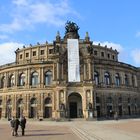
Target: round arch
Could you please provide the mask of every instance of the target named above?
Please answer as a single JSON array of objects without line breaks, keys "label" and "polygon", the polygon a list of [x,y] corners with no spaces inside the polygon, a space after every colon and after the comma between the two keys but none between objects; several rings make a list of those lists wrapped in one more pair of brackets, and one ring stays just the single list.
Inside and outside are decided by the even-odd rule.
[{"label": "round arch", "polygon": [[23,99],[21,98],[17,100],[17,104],[16,107],[17,105],[16,113],[16,117],[19,118],[22,116],[23,116],[23,107],[24,107],[23,103]]},{"label": "round arch", "polygon": [[70,118],[82,118],[83,116],[82,101],[82,96],[78,93],[75,92],[71,93],[68,97],[68,101],[69,115]]},{"label": "round arch", "polygon": [[52,101],[51,97],[46,97],[44,101],[44,118],[51,118],[52,116]]}]

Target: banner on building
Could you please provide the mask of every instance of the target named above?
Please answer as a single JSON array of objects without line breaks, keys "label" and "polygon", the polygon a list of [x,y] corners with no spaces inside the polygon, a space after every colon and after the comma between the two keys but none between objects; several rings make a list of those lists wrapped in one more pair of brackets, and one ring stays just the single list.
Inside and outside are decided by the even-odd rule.
[{"label": "banner on building", "polygon": [[80,82],[80,72],[79,57],[79,44],[78,39],[69,39],[67,40],[68,60],[68,82]]}]

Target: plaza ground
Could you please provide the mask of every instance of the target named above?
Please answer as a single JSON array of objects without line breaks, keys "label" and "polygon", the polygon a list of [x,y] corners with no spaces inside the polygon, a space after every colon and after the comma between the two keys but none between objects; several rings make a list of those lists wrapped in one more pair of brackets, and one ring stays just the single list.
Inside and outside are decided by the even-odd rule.
[{"label": "plaza ground", "polygon": [[103,121],[88,121],[80,120],[76,119],[76,120],[68,122],[64,122],[46,121],[27,121],[27,124],[25,136],[21,136],[21,132],[19,127],[19,135],[20,136],[16,137],[11,136],[11,129],[8,121],[0,121],[0,139],[3,140],[15,140],[13,139],[20,140],[70,140],[140,140],[140,119],[131,119],[121,120],[115,121],[117,120]]}]

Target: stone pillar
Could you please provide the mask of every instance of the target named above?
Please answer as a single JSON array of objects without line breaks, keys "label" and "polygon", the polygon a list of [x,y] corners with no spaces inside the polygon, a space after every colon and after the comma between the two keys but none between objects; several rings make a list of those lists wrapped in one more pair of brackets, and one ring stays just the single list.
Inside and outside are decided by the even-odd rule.
[{"label": "stone pillar", "polygon": [[39,119],[43,119],[44,106],[44,93],[41,93],[40,96],[40,101],[39,114]]},{"label": "stone pillar", "polygon": [[110,79],[110,81],[111,79],[110,84],[115,85],[116,83],[115,78],[115,74],[116,74],[114,70],[113,69],[110,73],[110,77],[111,75]]},{"label": "stone pillar", "polygon": [[41,82],[40,82],[42,89],[44,86],[44,82],[45,84],[44,77],[44,70],[42,66],[41,71]]},{"label": "stone pillar", "polygon": [[6,96],[4,94],[2,97],[2,118],[5,118],[6,112]]},{"label": "stone pillar", "polygon": [[138,86],[137,83],[137,78],[135,74],[134,77],[134,86],[137,87]]},{"label": "stone pillar", "polygon": [[19,77],[17,72],[16,70],[14,74],[15,76],[15,85],[13,86],[17,87],[18,85]]},{"label": "stone pillar", "polygon": [[29,89],[31,82],[31,71],[29,67],[27,70],[27,86]]},{"label": "stone pillar", "polygon": [[41,77],[41,68],[39,68],[39,72],[38,79],[38,83],[39,89],[41,86],[41,80],[42,82]]},{"label": "stone pillar", "polygon": [[63,81],[64,77],[64,72],[62,71],[64,71],[63,67],[63,63],[61,63],[61,78]]},{"label": "stone pillar", "polygon": [[13,116],[16,116],[16,111],[17,113],[16,108],[17,110],[16,105],[16,99],[17,101],[16,97],[17,99],[16,95],[13,94],[12,99],[12,110],[13,114],[12,112]]},{"label": "stone pillar", "polygon": [[124,85],[125,84],[124,77],[124,73],[122,72],[120,72],[120,79],[121,85]]},{"label": "stone pillar", "polygon": [[89,60],[88,66],[89,72],[88,79],[91,80],[91,62]]},{"label": "stone pillar", "polygon": [[25,117],[29,118],[29,110],[30,98],[29,94],[24,95],[26,96],[25,105],[25,115],[24,113]]},{"label": "stone pillar", "polygon": [[128,75],[129,85],[132,86],[132,75],[129,73]]},{"label": "stone pillar", "polygon": [[84,62],[84,80],[86,80],[86,64]]},{"label": "stone pillar", "polygon": [[58,65],[60,65],[58,61],[57,64],[57,80],[59,80],[60,76],[60,72],[59,69],[60,71],[60,66]]},{"label": "stone pillar", "polygon": [[7,71],[6,74],[5,79],[6,79],[5,83],[5,87],[6,89],[9,85],[9,79]]},{"label": "stone pillar", "polygon": [[57,110],[57,119],[60,119],[60,107],[59,109],[60,102],[59,93],[59,89],[57,92],[57,99],[56,97],[57,102],[56,106]]},{"label": "stone pillar", "polygon": [[88,117],[87,102],[86,94],[86,90],[84,90],[83,99],[82,97],[83,108],[82,106],[83,110],[83,114],[85,119],[89,118]]}]

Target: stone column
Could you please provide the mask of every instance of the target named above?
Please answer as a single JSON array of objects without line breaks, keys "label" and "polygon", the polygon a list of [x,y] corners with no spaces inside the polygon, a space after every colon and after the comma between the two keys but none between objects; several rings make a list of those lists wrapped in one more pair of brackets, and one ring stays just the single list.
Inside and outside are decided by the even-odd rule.
[{"label": "stone column", "polygon": [[60,67],[58,66],[60,65],[58,61],[57,63],[57,80],[59,80],[60,76],[60,70],[59,72]]},{"label": "stone column", "polygon": [[29,97],[30,99],[29,94],[24,95],[26,96],[25,105],[25,117],[29,118],[29,106],[30,101]]},{"label": "stone column", "polygon": [[90,61],[88,62],[88,66],[89,72],[88,79],[91,80],[91,62]]},{"label": "stone column", "polygon": [[84,62],[84,80],[86,80],[86,64]]},{"label": "stone column", "polygon": [[17,109],[16,105],[16,101],[17,99],[16,95],[13,94],[12,99],[12,111],[13,109],[12,113],[13,111],[13,116],[16,116],[16,111],[17,113],[16,109]]},{"label": "stone column", "polygon": [[120,72],[120,80],[122,81],[120,81],[123,86],[125,84],[124,79],[124,73],[122,72]]},{"label": "stone column", "polygon": [[86,90],[85,88],[84,93],[82,98],[83,108],[82,106],[83,110],[83,114],[85,119],[88,118],[87,103],[86,96]]},{"label": "stone column", "polygon": [[63,80],[64,79],[64,75],[63,70],[64,72],[63,66],[63,62],[61,65],[61,79]]},{"label": "stone column", "polygon": [[128,78],[129,82],[129,85],[132,86],[132,74],[129,73],[128,76],[129,80]]},{"label": "stone column", "polygon": [[41,84],[40,82],[42,89],[44,86],[44,82],[45,84],[44,77],[44,70],[42,66],[41,71]]},{"label": "stone column", "polygon": [[19,84],[19,76],[17,71],[15,71],[15,86],[16,88]]},{"label": "stone column", "polygon": [[44,93],[41,93],[40,96],[40,106],[39,111],[40,109],[39,115],[39,119],[43,119],[44,106]]},{"label": "stone column", "polygon": [[6,96],[4,94],[2,97],[2,118],[5,118],[6,112]]},{"label": "stone column", "polygon": [[56,106],[57,110],[57,119],[61,118],[60,117],[60,113],[59,104],[60,100],[59,102],[59,89],[57,92],[56,90],[57,96],[56,100],[57,102]]},{"label": "stone column", "polygon": [[29,89],[31,82],[30,84],[31,80],[30,82],[31,78],[31,71],[29,67],[27,70],[27,86]]}]

